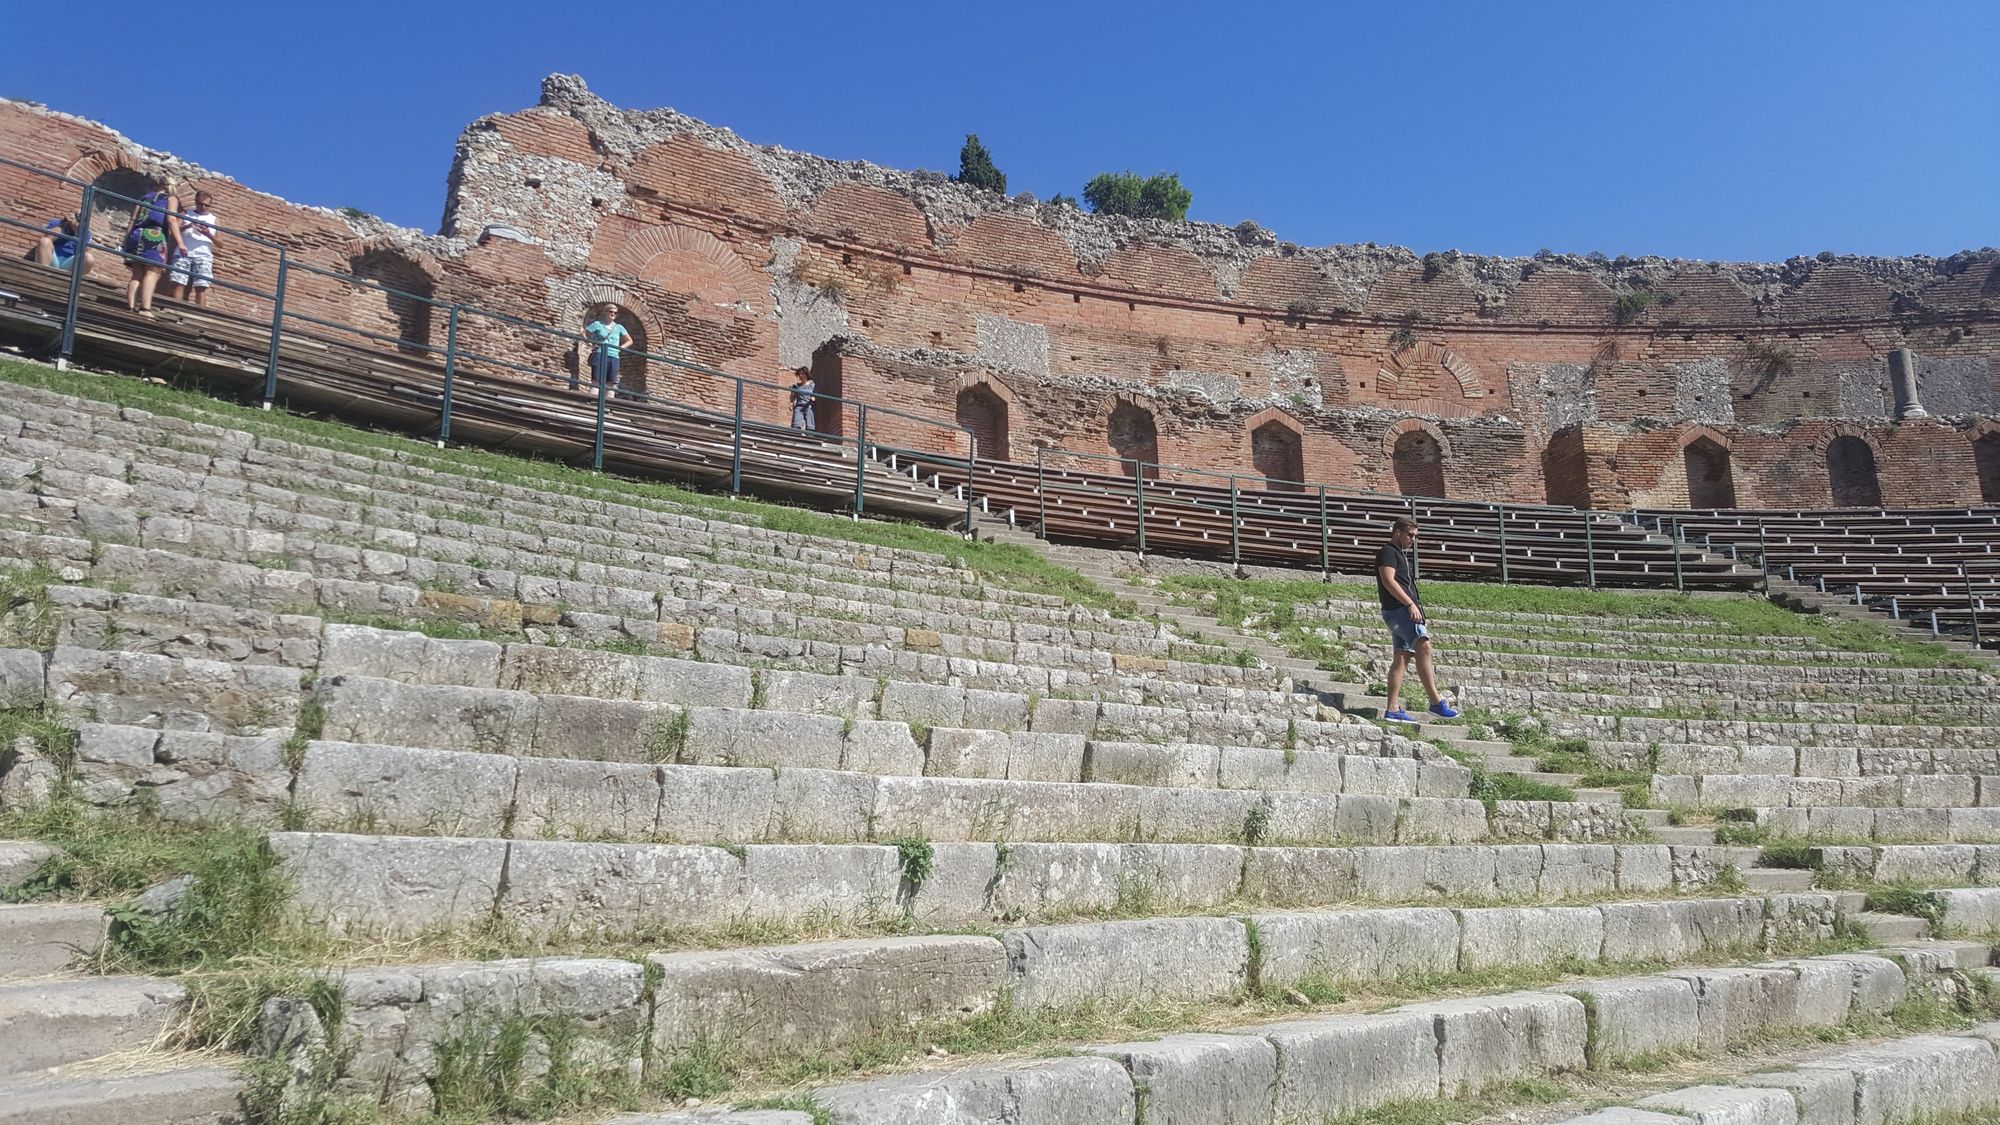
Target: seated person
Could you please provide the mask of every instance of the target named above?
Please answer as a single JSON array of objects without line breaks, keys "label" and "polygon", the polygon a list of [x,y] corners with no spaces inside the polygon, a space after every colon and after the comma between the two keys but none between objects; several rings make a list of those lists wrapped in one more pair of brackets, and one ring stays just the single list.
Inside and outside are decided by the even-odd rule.
[{"label": "seated person", "polygon": [[[77,252],[79,227],[77,216],[73,215],[48,220],[45,228],[49,233],[42,235],[23,257],[42,265],[65,270],[70,268]],[[86,249],[84,264],[86,271],[95,265],[95,255]]]}]

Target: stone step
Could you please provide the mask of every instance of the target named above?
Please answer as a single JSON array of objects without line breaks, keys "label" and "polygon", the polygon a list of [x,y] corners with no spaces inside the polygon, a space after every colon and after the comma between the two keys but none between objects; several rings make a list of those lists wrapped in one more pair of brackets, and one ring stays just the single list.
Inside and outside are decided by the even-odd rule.
[{"label": "stone step", "polygon": [[2000,776],[1971,773],[1933,773],[1845,777],[1823,777],[1810,774],[1745,772],[1686,775],[1661,772],[1652,777],[1648,787],[1657,801],[1676,807],[1722,809],[1759,808],[1825,808],[1848,807],[1922,809],[2000,807]]},{"label": "stone step", "polygon": [[[291,438],[256,442],[261,448],[249,455],[250,445],[209,441],[186,430],[154,435],[146,427],[128,428],[116,440],[93,436],[81,427],[69,443],[74,450],[103,450],[103,459],[91,463],[92,469],[140,451],[152,454],[151,465],[180,466],[180,477],[142,475],[141,480],[172,479],[195,492],[214,462],[228,465],[230,478],[268,481],[264,486],[279,494],[297,489],[347,507],[406,499],[409,512],[471,507],[505,512],[517,523],[541,522],[553,528],[637,532],[636,538],[678,537],[720,540],[744,552],[768,551],[774,542],[815,552],[822,558],[847,544],[825,547],[804,536],[762,529],[755,521],[733,522],[732,513],[704,506],[667,503],[652,497],[636,498],[609,484],[596,490],[596,498],[580,498],[568,491],[492,482],[444,459],[427,463],[426,469],[404,469],[401,458],[368,452],[366,468],[356,466],[350,453],[321,453],[309,442],[295,444]],[[918,550],[856,545],[852,548],[878,558],[902,560],[907,571],[920,568],[951,578],[964,572],[936,555]],[[206,445],[211,455],[189,457],[189,445]],[[560,524],[547,518],[550,511],[562,511],[570,522]],[[467,506],[468,493],[481,497]],[[1041,595],[1015,595],[1032,601]]]},{"label": "stone step", "polygon": [[1931,936],[1930,925],[1925,919],[1907,915],[1864,911],[1852,917],[1851,921],[1875,943],[1890,945],[1924,941]]},{"label": "stone step", "polygon": [[1624,804],[1624,795],[1620,790],[1603,788],[1573,787],[1576,801],[1581,803],[1620,806]]},{"label": "stone step", "polygon": [[1653,808],[1635,808],[1626,810],[1628,819],[1635,823],[1655,828],[1668,827],[1672,813],[1668,810]]},{"label": "stone step", "polygon": [[106,920],[102,907],[94,904],[24,904],[0,906],[0,981],[55,975],[78,959],[96,953],[105,936]]},{"label": "stone step", "polygon": [[1770,893],[1799,893],[1812,890],[1815,880],[1815,871],[1804,870],[1752,867],[1739,872],[1749,889]]},{"label": "stone step", "polygon": [[[1369,758],[1335,761],[1335,755],[1266,751],[1257,764],[1239,755],[1228,769],[1261,770],[1274,783],[1310,784],[1313,771],[1342,770],[1364,792],[1318,793],[1247,787],[1198,788],[1156,783],[1067,782],[980,777],[896,776],[789,765],[779,770],[728,765],[659,765],[333,742],[308,743],[296,781],[288,788],[282,762],[262,777],[251,774],[249,755],[239,755],[237,770],[193,782],[204,799],[271,823],[290,813],[306,825],[377,832],[641,841],[664,838],[690,843],[796,842],[857,843],[917,836],[930,841],[1261,843],[1295,846],[1411,842],[1463,843],[1494,838],[1506,821],[1494,822],[1483,803],[1463,797],[1469,777],[1454,767]],[[1175,771],[1196,768],[1192,755],[1155,754],[1147,744],[1098,745],[1092,769],[1102,777],[1124,768],[1133,781],[1168,782]],[[1051,769],[1073,769],[1082,759],[1080,742],[1073,763],[1028,749],[1009,772],[1025,774],[1043,758]],[[1418,793],[1428,781],[1453,796],[1396,796],[1394,790]],[[1601,838],[1603,815],[1577,808],[1591,823],[1588,838]],[[1004,762],[968,744],[967,755],[1004,768]],[[164,807],[179,807],[178,793],[156,794]],[[147,781],[164,791],[158,771],[148,771]],[[92,729],[85,745],[105,745]],[[168,734],[162,746],[185,742]]]},{"label": "stone step", "polygon": [[1883,1122],[1945,1121],[1970,1123],[2000,1120],[2000,1024],[1989,1023],[1959,1034],[1921,1034],[1838,1048],[1820,1047],[1782,1054],[1766,1072],[1630,1099],[1627,1108],[1608,1108],[1565,1120],[1556,1125],[1676,1125],[1697,1122],[1790,1123],[1829,1125],[1858,1121]]},{"label": "stone step", "polygon": [[1808,839],[1846,839],[1974,844],[2000,843],[2000,807],[1930,808],[1887,808],[1830,806],[1803,808],[1752,808],[1747,810],[1759,826],[1767,829],[1773,838]]},{"label": "stone step", "polygon": [[1654,827],[1653,836],[1660,843],[1676,845],[1696,845],[1713,844],[1715,839],[1714,829],[1706,827],[1670,827]]},{"label": "stone step", "polygon": [[[678,927],[706,931],[750,921],[888,923],[902,918],[937,927],[1110,912],[1142,902],[1150,912],[1238,910],[1246,903],[1300,908],[1358,902],[1540,901],[1612,893],[1636,895],[1699,891],[1727,866],[1754,867],[1757,848],[1673,848],[1651,844],[1507,844],[1305,848],[1211,844],[941,843],[931,845],[932,870],[919,886],[906,884],[900,849],[884,845],[760,844],[717,846],[274,832],[268,838],[296,884],[295,918],[338,935],[390,938],[476,929],[497,920],[530,935],[573,936],[643,932],[671,907]],[[1521,834],[1549,831],[1549,806],[1526,802],[1513,809]]]},{"label": "stone step", "polygon": [[152,978],[125,976],[0,984],[0,1041],[11,1046],[0,1054],[0,1076],[23,1074],[153,1045],[188,1006],[187,992],[176,983]]},{"label": "stone step", "polygon": [[114,1125],[118,1123],[153,1125],[235,1125],[243,1120],[241,1100],[246,1084],[233,1068],[209,1065],[193,1065],[131,1073],[121,1068],[99,1073],[66,1070],[53,1075],[0,1079],[0,1125]]},{"label": "stone step", "polygon": [[[647,1050],[655,1067],[713,1042],[720,1029],[759,1029],[725,1045],[746,1061],[840,1052],[885,1030],[972,1018],[1008,997],[1020,1011],[1066,1010],[1080,1003],[1135,1004],[1225,1000],[1239,996],[1252,978],[1266,988],[1393,981],[1492,968],[1643,960],[1698,961],[1760,945],[1771,933],[1787,944],[1809,944],[1836,931],[1830,894],[1774,899],[1759,896],[1606,903],[1575,907],[1406,908],[1258,913],[1243,917],[1169,917],[1010,928],[993,935],[895,936],[649,955],[644,969],[628,960],[565,958],[358,967],[339,975],[349,1048],[374,1074],[395,1073],[462,1030],[464,993],[473,982],[490,994],[517,997],[522,1017],[566,1020],[578,1029],[580,1056],[612,1052],[614,1067]],[[1812,1019],[1823,1025],[1847,1014],[1852,980],[1892,966],[1879,962],[1812,962],[1810,973],[1787,966],[1699,970],[1713,994],[1735,994],[1736,1024],[1789,1019],[1792,1012],[1764,1011],[1735,981],[1813,991]],[[1691,1005],[1692,984],[1666,973],[1651,982]],[[1469,998],[1466,1005],[1509,1004],[1518,994]],[[389,1096],[422,1077],[412,1073],[390,1079]],[[1362,1027],[1369,1017],[1327,1014],[1343,1026]],[[1563,989],[1533,995],[1569,1009]],[[1446,1009],[1418,1004],[1428,1022]],[[1262,1036],[1261,1024],[1227,1033]],[[1882,982],[1904,988],[1899,973]]]}]

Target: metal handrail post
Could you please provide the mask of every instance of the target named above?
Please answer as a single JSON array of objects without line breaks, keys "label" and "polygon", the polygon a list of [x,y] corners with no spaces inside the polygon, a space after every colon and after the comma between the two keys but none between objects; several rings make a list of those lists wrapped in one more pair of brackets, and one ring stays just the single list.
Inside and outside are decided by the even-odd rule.
[{"label": "metal handrail post", "polygon": [[1146,551],[1146,526],[1144,473],[1142,471],[1135,476],[1135,492],[1137,512],[1137,553],[1143,558]]},{"label": "metal handrail post", "polygon": [[735,494],[741,493],[741,476],[743,455],[744,385],[743,380],[737,379],[735,385],[731,468],[730,477],[730,493]]},{"label": "metal handrail post", "polygon": [[1681,548],[1682,539],[1679,521],[1677,517],[1672,520],[1671,542],[1673,551],[1676,592],[1684,592],[1683,562]]},{"label": "metal handrail post", "polygon": [[458,332],[460,308],[456,303],[450,307],[447,326],[447,338],[444,361],[440,425],[437,443],[441,449],[449,439],[450,433],[452,403],[455,377],[456,341]]},{"label": "metal handrail post", "polygon": [[1763,518],[1759,516],[1758,523],[1760,567],[1763,588],[1767,594],[1769,592],[1770,574],[1766,536],[1766,526]]},{"label": "metal handrail post", "polygon": [[1229,478],[1232,563],[1232,568],[1240,568],[1240,531],[1238,479],[1232,473]]},{"label": "metal handrail post", "polygon": [[599,380],[597,384],[597,399],[592,464],[593,470],[601,470],[603,465],[603,455],[605,440],[605,425],[610,386],[607,380]]},{"label": "metal handrail post", "polygon": [[1593,524],[1590,518],[1586,517],[1584,528],[1586,551],[1587,587],[1594,589],[1596,584],[1594,550]]},{"label": "metal handrail post", "polygon": [[1965,584],[1968,609],[1975,647],[1983,647],[1983,641],[1979,619],[1979,607],[1974,595],[1969,569],[1965,561],[1960,561],[1961,577]]},{"label": "metal handrail post", "polygon": [[1509,584],[1509,572],[1507,556],[1506,531],[1506,511],[1504,506],[1496,504],[1495,508],[1497,515],[1498,539],[1500,578],[1503,584]]},{"label": "metal handrail post", "polygon": [[968,536],[972,536],[974,527],[974,494],[973,483],[976,471],[977,455],[976,436],[968,436],[966,503],[963,532]]},{"label": "metal handrail post", "polygon": [[1037,536],[1045,541],[1048,537],[1046,519],[1045,472],[1044,462],[1045,448],[1038,445],[1036,449],[1036,490],[1037,512]]},{"label": "metal handrail post", "polygon": [[89,224],[96,191],[95,185],[86,185],[83,192],[74,255],[71,264],[66,305],[57,359],[58,370],[66,370],[73,354],[75,334],[80,310],[81,286],[90,244]]},{"label": "metal handrail post", "polygon": [[1319,488],[1318,504],[1319,514],[1320,548],[1320,566],[1323,582],[1330,582],[1329,526],[1326,495],[1326,487],[1323,483]]},{"label": "metal handrail post", "polygon": [[268,411],[276,397],[280,348],[285,295],[289,265],[286,251],[280,248],[277,275],[273,298],[274,304],[271,326],[271,333],[267,361],[263,405]]},{"label": "metal handrail post", "polygon": [[[857,411],[856,442],[856,463],[853,513],[857,518],[862,514],[865,504],[866,427],[868,408],[863,403]],[[965,487],[969,498],[971,490],[971,483],[969,477]]]}]

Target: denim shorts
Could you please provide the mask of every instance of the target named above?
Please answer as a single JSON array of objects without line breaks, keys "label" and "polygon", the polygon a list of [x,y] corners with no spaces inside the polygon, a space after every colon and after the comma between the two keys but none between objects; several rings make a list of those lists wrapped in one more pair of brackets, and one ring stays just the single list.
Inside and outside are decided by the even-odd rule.
[{"label": "denim shorts", "polygon": [[1428,626],[1413,621],[1408,607],[1400,607],[1382,609],[1382,618],[1390,629],[1394,643],[1394,652],[1416,652],[1418,640],[1428,638]]}]

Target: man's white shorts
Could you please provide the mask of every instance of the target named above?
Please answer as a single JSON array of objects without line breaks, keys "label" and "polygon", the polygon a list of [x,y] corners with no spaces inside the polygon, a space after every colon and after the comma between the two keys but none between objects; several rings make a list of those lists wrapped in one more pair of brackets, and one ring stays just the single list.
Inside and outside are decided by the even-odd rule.
[{"label": "man's white shorts", "polygon": [[207,288],[211,286],[213,274],[213,252],[208,250],[194,250],[176,255],[170,268],[169,279],[170,284],[198,288]]}]

